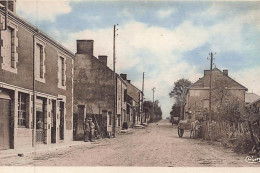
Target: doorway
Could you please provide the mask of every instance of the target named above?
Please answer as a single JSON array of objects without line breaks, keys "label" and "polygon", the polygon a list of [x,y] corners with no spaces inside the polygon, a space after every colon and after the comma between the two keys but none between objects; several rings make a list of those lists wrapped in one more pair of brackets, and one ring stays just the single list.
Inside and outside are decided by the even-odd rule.
[{"label": "doorway", "polygon": [[51,143],[56,143],[56,101],[53,100],[52,103],[51,118]]},{"label": "doorway", "polygon": [[43,100],[38,98],[36,100],[36,142],[39,143],[44,143],[44,109]]},{"label": "doorway", "polygon": [[10,99],[5,99],[1,98],[1,94],[0,96],[0,150],[6,150],[11,148],[11,143],[13,136],[12,134],[11,123],[10,113],[11,103]]},{"label": "doorway", "polygon": [[60,113],[60,128],[59,126],[60,131],[59,136],[60,136],[60,140],[64,140],[64,102],[60,102],[60,111],[59,109]]}]

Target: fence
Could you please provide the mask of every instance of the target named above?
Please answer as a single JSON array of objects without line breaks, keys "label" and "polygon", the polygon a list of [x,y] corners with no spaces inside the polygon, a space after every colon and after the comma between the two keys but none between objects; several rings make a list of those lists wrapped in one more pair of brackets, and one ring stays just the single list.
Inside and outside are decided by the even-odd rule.
[{"label": "fence", "polygon": [[248,132],[247,124],[245,123],[237,123],[219,122],[213,122],[205,121],[203,122],[202,123],[202,129],[201,134],[202,132],[202,138],[206,140],[214,141],[218,141],[224,138],[225,139],[230,139],[237,138],[241,136],[246,135]]}]

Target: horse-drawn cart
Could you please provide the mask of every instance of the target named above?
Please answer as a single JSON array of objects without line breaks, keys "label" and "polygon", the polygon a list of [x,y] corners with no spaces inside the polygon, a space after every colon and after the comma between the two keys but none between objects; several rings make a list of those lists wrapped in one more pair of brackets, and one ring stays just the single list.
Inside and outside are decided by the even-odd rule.
[{"label": "horse-drawn cart", "polygon": [[184,132],[185,130],[189,130],[190,132],[190,138],[196,138],[197,135],[198,137],[200,130],[200,122],[197,120],[187,119],[185,120],[181,120],[178,125],[178,135],[180,138],[183,137]]}]

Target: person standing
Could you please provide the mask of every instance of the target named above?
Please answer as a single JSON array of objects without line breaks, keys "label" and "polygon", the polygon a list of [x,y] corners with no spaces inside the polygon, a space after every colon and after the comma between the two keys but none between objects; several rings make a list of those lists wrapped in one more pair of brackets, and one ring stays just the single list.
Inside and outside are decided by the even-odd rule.
[{"label": "person standing", "polygon": [[90,133],[90,126],[89,122],[87,118],[86,117],[83,125],[84,133],[84,142],[88,142],[89,141]]},{"label": "person standing", "polygon": [[90,141],[93,142],[95,141],[91,139],[95,138],[94,137],[95,128],[95,124],[92,122],[92,118],[89,118],[90,134]]}]

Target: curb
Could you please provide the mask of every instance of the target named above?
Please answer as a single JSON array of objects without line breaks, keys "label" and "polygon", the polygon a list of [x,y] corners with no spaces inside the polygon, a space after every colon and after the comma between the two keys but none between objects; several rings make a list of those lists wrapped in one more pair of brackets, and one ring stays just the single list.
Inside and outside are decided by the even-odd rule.
[{"label": "curb", "polygon": [[33,147],[31,150],[27,151],[11,151],[16,153],[14,153],[0,154],[0,158],[14,157],[15,156],[20,157],[24,157],[24,155],[29,155],[33,154],[37,152],[42,153],[40,152],[45,152],[55,150],[59,150],[69,148],[74,146],[89,145],[92,143],[86,143],[82,141],[82,143],[71,144],[59,146],[49,147],[51,148],[47,148],[37,149],[35,151]]}]

